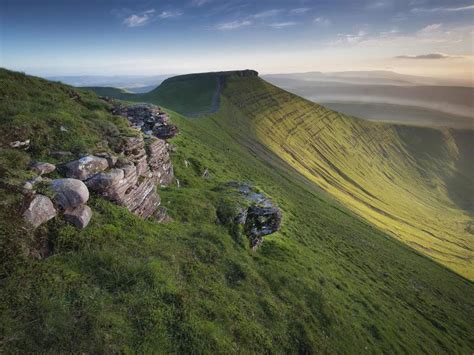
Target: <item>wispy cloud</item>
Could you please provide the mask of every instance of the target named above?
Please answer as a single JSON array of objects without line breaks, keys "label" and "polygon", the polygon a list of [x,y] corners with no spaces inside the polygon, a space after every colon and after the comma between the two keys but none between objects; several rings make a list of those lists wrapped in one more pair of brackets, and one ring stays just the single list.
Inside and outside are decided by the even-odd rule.
[{"label": "wispy cloud", "polygon": [[192,6],[200,7],[207,4],[212,2],[214,0],[192,0],[191,3]]},{"label": "wispy cloud", "polygon": [[377,0],[373,2],[372,2],[367,5],[367,9],[375,9],[373,10],[380,9],[385,9],[391,7],[393,4],[392,0]]},{"label": "wispy cloud", "polygon": [[311,8],[306,7],[303,7],[299,8],[295,8],[290,10],[289,13],[293,15],[299,15],[304,14],[311,10]]},{"label": "wispy cloud", "polygon": [[279,23],[275,23],[269,24],[269,26],[276,29],[280,29],[290,27],[297,25],[297,23],[295,22],[277,22]]},{"label": "wispy cloud", "polygon": [[442,59],[457,58],[461,58],[458,56],[453,56],[441,53],[427,53],[429,54],[413,55],[404,55],[396,56],[395,59],[424,59],[433,60]]},{"label": "wispy cloud", "polygon": [[162,19],[171,18],[179,17],[179,16],[183,15],[183,13],[179,11],[163,11],[157,16]]},{"label": "wispy cloud", "polygon": [[328,26],[332,23],[331,22],[329,19],[322,16],[317,16],[319,17],[314,18],[313,23],[320,25],[327,26]]},{"label": "wispy cloud", "polygon": [[251,15],[252,18],[257,19],[267,18],[276,16],[283,12],[283,10],[281,9],[270,9],[272,10],[268,10]]},{"label": "wispy cloud", "polygon": [[442,25],[441,23],[436,23],[438,24],[432,24],[427,26],[423,28],[418,32],[421,34],[428,34],[439,31],[441,29]]},{"label": "wispy cloud", "polygon": [[133,14],[127,17],[123,20],[123,24],[124,24],[129,27],[138,27],[143,26],[149,23],[152,18],[154,13],[155,13],[155,9],[149,9],[149,10],[142,12],[138,14]]},{"label": "wispy cloud", "polygon": [[423,13],[444,12],[455,12],[470,11],[474,10],[474,4],[472,5],[461,6],[455,7],[456,6],[448,7],[450,6],[444,7],[424,8],[414,8],[410,11],[413,13]]},{"label": "wispy cloud", "polygon": [[223,31],[230,30],[234,30],[252,25],[252,22],[248,20],[237,20],[235,21],[227,22],[218,24],[216,27],[219,30]]}]

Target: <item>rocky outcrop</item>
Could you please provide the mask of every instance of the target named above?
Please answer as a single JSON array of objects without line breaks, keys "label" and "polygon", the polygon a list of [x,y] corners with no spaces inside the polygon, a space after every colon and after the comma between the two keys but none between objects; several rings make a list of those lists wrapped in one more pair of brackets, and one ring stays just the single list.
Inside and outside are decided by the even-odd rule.
[{"label": "rocky outcrop", "polygon": [[64,210],[70,210],[85,204],[89,198],[89,191],[86,186],[83,182],[77,179],[65,178],[67,179],[59,179],[53,180],[52,184],[52,188],[55,194],[53,199],[57,205],[58,205]]},{"label": "rocky outcrop", "polygon": [[152,135],[161,139],[168,139],[172,138],[178,134],[179,130],[177,126],[170,124],[168,115],[157,106],[149,104],[145,104],[125,105],[112,101],[113,108],[112,111],[113,114],[120,115],[127,118],[133,127],[148,135]]},{"label": "rocky outcrop", "polygon": [[253,205],[247,208],[244,226],[244,231],[250,240],[251,246],[254,249],[261,245],[264,236],[274,233],[280,229],[281,219],[282,218],[280,210],[275,207],[262,207],[257,205]]},{"label": "rocky outcrop", "polygon": [[[89,189],[94,192],[144,218],[152,217],[160,222],[170,221],[165,208],[160,208],[160,198],[157,192],[157,185],[167,186],[174,182],[174,174],[170,156],[171,147],[165,140],[152,136],[145,139],[142,134],[136,137],[123,137],[115,154],[104,152],[86,156],[58,166],[59,171],[68,178],[52,180],[51,187],[54,193],[53,202],[44,196],[38,194],[32,201],[24,216],[27,221],[36,226],[51,218],[52,212],[56,213],[53,203],[62,211],[64,218],[81,230],[86,227],[91,219],[92,211],[86,204],[89,198]],[[170,125],[168,116],[157,107],[152,105],[138,105],[126,106],[119,104],[114,106],[114,113],[126,116],[133,125],[142,129],[156,131],[159,136],[170,138],[178,133],[177,127]],[[52,164],[39,162],[31,165],[31,169],[39,175],[23,184],[22,189],[27,196],[35,194],[34,187],[39,182],[48,180],[40,176],[54,171],[56,167]],[[70,152],[53,152],[56,157],[62,159],[70,155]],[[38,209],[44,207],[46,215],[42,216]]]},{"label": "rocky outcrop", "polygon": [[[173,167],[169,155],[170,148],[166,141],[152,137],[146,140],[141,135],[137,137],[124,137],[117,152],[121,156],[118,160],[113,157],[109,157],[108,169],[96,173],[83,181],[90,190],[144,218],[152,217],[160,204],[160,198],[157,192],[157,183],[165,187],[174,181]],[[77,166],[78,162],[71,162],[66,165]]]},{"label": "rocky outcrop", "polygon": [[26,222],[35,228],[55,217],[57,213],[51,200],[47,197],[43,195],[38,194],[36,195],[27,197],[30,201],[26,202],[26,207],[23,213],[23,217]]},{"label": "rocky outcrop", "polygon": [[[218,216],[221,222],[231,226],[234,231],[233,225],[242,225],[244,234],[249,238],[250,245],[253,250],[257,249],[263,242],[265,236],[277,232],[280,228],[282,217],[280,209],[265,195],[249,184],[238,182],[230,182],[219,188],[227,198],[226,202],[222,204],[218,211]],[[231,204],[228,199],[229,195],[234,196]]]}]

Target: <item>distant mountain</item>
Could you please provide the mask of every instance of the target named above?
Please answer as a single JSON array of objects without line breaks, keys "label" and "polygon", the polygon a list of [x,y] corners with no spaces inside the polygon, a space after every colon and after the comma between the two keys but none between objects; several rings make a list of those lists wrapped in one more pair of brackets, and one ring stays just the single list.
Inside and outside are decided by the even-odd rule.
[{"label": "distant mountain", "polygon": [[[474,88],[470,87],[439,85],[439,80],[427,78],[403,75],[390,72],[353,72],[331,73],[324,74],[320,73],[282,74],[263,76],[267,81],[317,103],[361,103],[386,104],[417,107],[452,115],[468,117],[474,119]],[[362,114],[364,119],[364,113],[359,107],[357,111],[344,111],[350,114]],[[447,116],[446,125],[451,126]]]},{"label": "distant mountain", "polygon": [[86,76],[57,76],[47,77],[48,80],[57,81],[70,85],[78,87],[99,87],[99,86],[120,88],[133,89],[138,90],[135,92],[145,92],[146,88],[150,87],[149,91],[156,87],[167,78],[174,75],[156,75],[152,76],[138,75],[106,76],[84,75]]}]

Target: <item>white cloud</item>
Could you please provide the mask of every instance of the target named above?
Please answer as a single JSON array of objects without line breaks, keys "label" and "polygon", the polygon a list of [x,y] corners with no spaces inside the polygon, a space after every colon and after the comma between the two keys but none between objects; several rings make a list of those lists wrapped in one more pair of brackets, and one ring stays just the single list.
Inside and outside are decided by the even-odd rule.
[{"label": "white cloud", "polygon": [[297,23],[295,22],[280,22],[278,23],[273,23],[269,25],[271,27],[276,29],[280,29],[288,27],[291,27],[297,25]]},{"label": "white cloud", "polygon": [[331,21],[324,17],[320,16],[315,18],[314,17],[313,23],[315,23],[319,25],[329,26],[331,23]]},{"label": "white cloud", "polygon": [[370,9],[384,9],[392,6],[393,4],[391,0],[377,0],[367,5],[367,8]]},{"label": "white cloud", "polygon": [[209,3],[213,1],[211,0],[192,0],[191,3],[192,6],[200,7]]},{"label": "white cloud", "polygon": [[303,8],[295,8],[291,10],[290,9],[290,14],[297,15],[299,15],[304,14],[310,10],[312,9],[305,7],[301,7]]},{"label": "white cloud", "polygon": [[469,11],[474,10],[474,5],[465,5],[467,6],[449,7],[445,7],[425,8],[414,8],[410,11],[416,13],[420,13],[441,12],[454,12]]},{"label": "white cloud", "polygon": [[183,15],[183,13],[178,11],[163,11],[158,17],[162,18],[160,19],[171,18],[178,17],[182,15]]},{"label": "white cloud", "polygon": [[219,30],[224,30],[222,31],[229,30],[233,30],[252,25],[252,22],[247,20],[235,20],[237,21],[233,21],[219,24],[215,27]]},{"label": "white cloud", "polygon": [[124,24],[129,27],[138,27],[143,26],[150,22],[155,12],[155,9],[151,9],[138,14],[133,14],[129,16],[123,20],[123,24]]},{"label": "white cloud", "polygon": [[281,13],[284,10],[278,9],[273,9],[265,11],[253,15],[250,17],[257,19],[272,17],[273,17]]},{"label": "white cloud", "polygon": [[441,29],[442,25],[443,24],[437,23],[439,24],[432,24],[427,26],[423,28],[418,32],[421,34],[429,34],[437,31]]}]

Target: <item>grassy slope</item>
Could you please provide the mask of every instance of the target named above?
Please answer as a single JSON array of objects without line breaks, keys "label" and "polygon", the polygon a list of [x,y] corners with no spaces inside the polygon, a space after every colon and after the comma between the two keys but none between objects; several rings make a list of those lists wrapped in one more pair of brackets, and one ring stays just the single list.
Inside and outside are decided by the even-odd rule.
[{"label": "grassy slope", "polygon": [[245,121],[227,120],[226,124],[233,129],[241,125],[252,127],[251,132],[242,132],[241,137],[253,136],[305,176],[316,183],[356,213],[413,247],[470,279],[474,278],[472,234],[473,221],[472,217],[474,174],[468,164],[462,164],[472,156],[474,132],[470,131],[442,130],[381,124],[351,118],[331,111],[275,87],[257,78],[245,80],[232,79],[224,92],[227,102],[242,112]]},{"label": "grassy slope", "polygon": [[[299,175],[280,164],[276,168],[259,157],[265,148],[245,145],[222,127],[226,119],[243,122],[242,112],[224,98],[221,111],[213,117],[190,121],[171,111],[171,116],[183,133],[172,142],[179,148],[172,159],[182,187],[163,189],[160,193],[176,222],[165,225],[140,220],[126,211],[99,198],[92,198],[93,220],[85,231],[79,232],[59,220],[53,220],[33,233],[23,229],[16,213],[18,194],[0,189],[3,198],[0,213],[0,248],[2,264],[0,279],[0,349],[6,352],[116,352],[131,349],[140,352],[280,352],[395,352],[471,352],[473,345],[472,333],[473,284],[383,234],[321,196],[315,187],[300,180]],[[29,134],[15,136],[24,139],[35,133],[37,137],[53,135],[54,141],[45,141],[29,154],[19,152],[25,159],[43,157],[49,148],[86,149],[72,144],[86,133],[80,129],[59,140],[47,117],[56,117],[55,126],[66,123],[69,116],[79,125],[86,120],[85,130],[101,122],[113,122],[120,127],[123,121],[108,116],[92,96],[88,107],[62,94],[63,88],[43,81],[2,72],[2,97],[9,96],[0,106],[2,132],[16,133],[11,121],[19,125],[22,118],[30,117],[23,126]],[[215,224],[216,212],[221,196],[214,188],[222,181],[251,180],[277,201],[284,211],[282,231],[268,238],[256,254],[230,236],[226,227]],[[54,254],[43,261],[25,257],[22,251],[41,238],[47,238]],[[7,176],[23,173],[26,164],[10,164]],[[200,177],[204,168],[209,168],[213,179],[205,181]],[[4,149],[5,137],[0,155],[7,162],[11,149]],[[95,151],[100,143],[93,140],[87,149]],[[239,133],[246,134],[249,128],[238,124]],[[192,163],[187,169],[184,159]],[[86,112],[93,118],[88,122]]]}]

